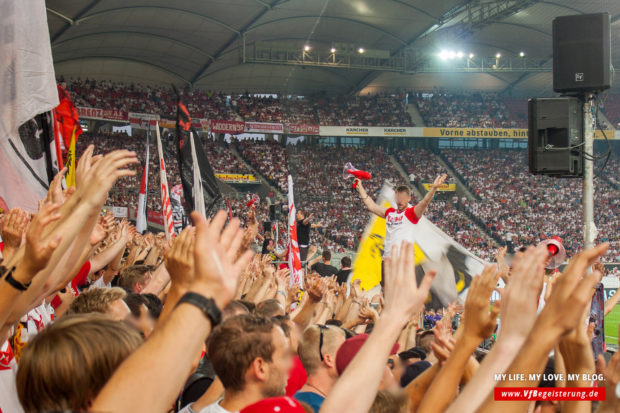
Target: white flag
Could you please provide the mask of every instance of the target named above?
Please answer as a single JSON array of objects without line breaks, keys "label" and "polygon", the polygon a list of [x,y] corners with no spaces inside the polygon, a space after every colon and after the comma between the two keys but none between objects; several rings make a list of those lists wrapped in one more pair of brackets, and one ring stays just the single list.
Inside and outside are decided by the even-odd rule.
[{"label": "white flag", "polygon": [[164,217],[164,226],[166,239],[169,240],[174,236],[174,225],[172,217],[172,212],[170,200],[170,193],[167,179],[166,170],[161,141],[158,121],[155,128],[156,129],[157,145],[158,149],[160,172],[160,182],[162,206],[162,210]]},{"label": "white flag", "polygon": [[194,209],[202,215],[205,216],[205,208],[203,192],[203,188],[201,174],[197,159],[193,134],[194,133],[190,132],[190,138],[192,159],[193,173],[193,185],[192,192],[194,200]]},{"label": "white flag", "polygon": [[48,179],[44,152],[39,133],[35,139],[20,139],[18,132],[19,127],[39,114],[49,111],[59,104],[54,71],[45,4],[44,0],[19,1],[11,0],[0,0],[0,170],[0,197],[4,198],[9,207],[20,207],[32,212],[36,212],[38,200],[44,198],[47,191]]},{"label": "white flag", "polygon": [[147,229],[147,195],[149,168],[149,146],[150,130],[147,135],[146,150],[146,159],[142,177],[141,182],[140,190],[138,200],[138,205],[136,221],[136,228],[139,233],[144,233]]}]

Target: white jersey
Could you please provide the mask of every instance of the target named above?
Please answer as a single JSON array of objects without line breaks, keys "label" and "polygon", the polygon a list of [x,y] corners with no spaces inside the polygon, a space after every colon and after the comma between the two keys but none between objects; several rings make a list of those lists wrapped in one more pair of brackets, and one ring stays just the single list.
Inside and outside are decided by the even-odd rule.
[{"label": "white jersey", "polygon": [[403,241],[413,242],[415,225],[418,223],[419,219],[415,214],[414,207],[409,205],[406,209],[400,212],[393,208],[388,208],[385,213],[386,225],[386,232],[383,257],[385,258],[390,257],[393,246],[400,246]]}]

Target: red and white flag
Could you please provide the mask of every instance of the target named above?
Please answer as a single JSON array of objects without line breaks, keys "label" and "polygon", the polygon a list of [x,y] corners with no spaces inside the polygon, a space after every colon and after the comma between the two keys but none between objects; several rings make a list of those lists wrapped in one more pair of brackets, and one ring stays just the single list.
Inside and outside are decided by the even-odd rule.
[{"label": "red and white flag", "polygon": [[149,164],[149,134],[147,134],[146,155],[146,159],[141,181],[140,191],[139,193],[137,211],[136,228],[139,233],[144,233],[147,228],[147,204],[146,189],[148,184]]},{"label": "red and white flag", "polygon": [[296,215],[296,210],[294,202],[293,185],[292,175],[288,175],[288,215],[289,235],[288,258],[288,263],[290,271],[290,281],[291,285],[296,284],[300,285],[303,289],[303,272],[301,264],[300,253],[297,238]]},{"label": "red and white flag", "polygon": [[166,169],[164,160],[159,128],[158,121],[155,127],[157,139],[157,143],[159,159],[160,173],[162,209],[163,213],[165,234],[166,239],[169,240],[174,237],[174,225],[170,200],[170,193],[167,180]]}]

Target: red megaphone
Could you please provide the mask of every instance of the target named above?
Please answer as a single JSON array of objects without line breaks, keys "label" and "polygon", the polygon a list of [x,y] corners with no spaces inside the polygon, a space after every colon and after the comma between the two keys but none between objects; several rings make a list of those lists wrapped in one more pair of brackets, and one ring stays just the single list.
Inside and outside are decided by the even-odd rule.
[{"label": "red megaphone", "polygon": [[255,204],[257,204],[260,200],[260,196],[259,198],[258,194],[253,194],[253,195],[250,201],[247,202],[246,207],[250,207],[253,209],[255,208]]},{"label": "red megaphone", "polygon": [[[365,171],[359,170],[353,166],[350,162],[347,162],[343,169],[343,178],[346,179],[353,177],[362,180],[369,180],[373,177],[369,172]],[[355,189],[357,185],[357,180],[353,183],[352,188]]]}]

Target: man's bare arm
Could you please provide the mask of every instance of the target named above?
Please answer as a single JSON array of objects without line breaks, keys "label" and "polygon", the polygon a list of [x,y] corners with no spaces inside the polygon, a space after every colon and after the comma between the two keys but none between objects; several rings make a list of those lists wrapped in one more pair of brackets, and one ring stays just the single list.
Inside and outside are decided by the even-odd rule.
[{"label": "man's bare arm", "polygon": [[372,198],[371,198],[363,187],[361,180],[357,179],[357,184],[356,188],[364,204],[369,211],[373,213],[382,218],[385,218],[385,214],[388,208],[377,205]]}]

